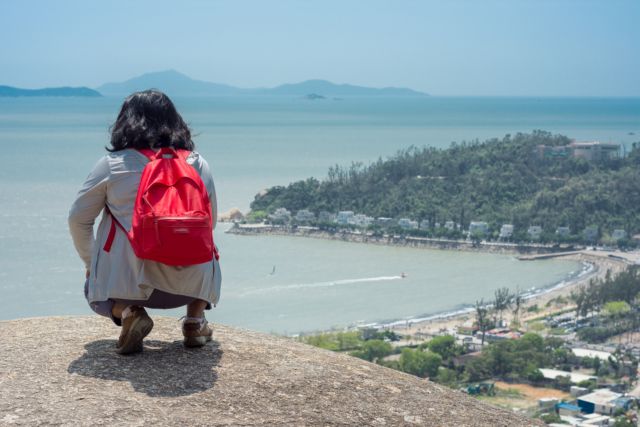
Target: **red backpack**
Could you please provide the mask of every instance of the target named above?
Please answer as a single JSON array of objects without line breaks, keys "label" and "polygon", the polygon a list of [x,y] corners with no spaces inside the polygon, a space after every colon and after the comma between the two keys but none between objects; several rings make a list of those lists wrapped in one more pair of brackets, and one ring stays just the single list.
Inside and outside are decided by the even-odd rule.
[{"label": "red backpack", "polygon": [[143,170],[132,215],[132,227],[130,231],[125,230],[112,214],[111,229],[103,250],[109,252],[115,236],[115,226],[118,225],[127,235],[135,254],[138,258],[156,261],[167,265],[184,266],[203,263],[219,258],[213,239],[212,216],[210,201],[205,185],[195,168],[188,164],[186,160],[191,152],[187,150],[175,150],[171,148],[163,148],[156,152],[150,149],[138,150],[150,159]]}]

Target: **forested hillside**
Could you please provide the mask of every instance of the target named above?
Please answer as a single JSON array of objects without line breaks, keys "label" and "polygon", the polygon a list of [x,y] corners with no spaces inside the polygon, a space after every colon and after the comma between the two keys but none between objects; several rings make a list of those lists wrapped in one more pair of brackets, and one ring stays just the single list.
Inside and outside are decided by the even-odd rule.
[{"label": "forested hillside", "polygon": [[350,167],[334,166],[323,181],[311,178],[293,183],[286,187],[273,187],[255,198],[250,207],[254,213],[269,213],[282,206],[294,212],[306,208],[314,212],[350,210],[375,217],[410,218],[420,221],[425,219],[434,224],[452,220],[466,227],[470,221],[487,221],[493,230],[498,229],[502,223],[512,223],[519,231],[531,225],[541,225],[546,234],[553,233],[558,226],[568,226],[573,234],[579,234],[586,226],[597,225],[605,235],[618,227],[630,233],[640,233],[640,143],[622,159],[593,161],[577,158],[540,158],[535,151],[539,144],[558,146],[570,143],[569,138],[535,130],[532,134],[520,134],[481,142],[453,143],[448,149],[424,148],[409,148],[386,160],[381,159],[369,165],[354,162]]}]

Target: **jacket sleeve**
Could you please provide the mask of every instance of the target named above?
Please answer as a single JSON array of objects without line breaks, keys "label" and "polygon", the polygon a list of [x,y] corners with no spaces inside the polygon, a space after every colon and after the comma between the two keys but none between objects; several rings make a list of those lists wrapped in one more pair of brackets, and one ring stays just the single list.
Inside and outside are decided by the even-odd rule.
[{"label": "jacket sleeve", "polygon": [[210,171],[209,166],[205,159],[200,155],[201,167],[201,177],[207,189],[210,200],[212,210],[212,214],[213,228],[215,229],[217,222],[218,209],[217,208],[217,200],[214,182],[213,178]]},{"label": "jacket sleeve", "polygon": [[98,162],[85,181],[70,209],[68,220],[69,228],[76,250],[88,269],[91,263],[91,256],[95,242],[93,227],[95,222],[95,219],[106,205],[107,195],[107,184],[110,173],[109,165],[107,155]]}]

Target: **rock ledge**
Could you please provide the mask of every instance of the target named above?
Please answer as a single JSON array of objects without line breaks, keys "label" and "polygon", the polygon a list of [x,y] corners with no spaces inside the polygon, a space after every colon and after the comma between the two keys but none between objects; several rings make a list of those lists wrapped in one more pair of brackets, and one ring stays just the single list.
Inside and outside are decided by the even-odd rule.
[{"label": "rock ledge", "polygon": [[484,404],[459,392],[420,379],[351,357],[314,348],[283,338],[214,324],[214,341],[202,349],[190,350],[182,347],[179,321],[172,318],[155,318],[155,328],[145,341],[145,352],[131,356],[119,356],[113,351],[119,330],[107,320],[94,316],[35,318],[0,322],[0,425],[229,425],[396,425],[507,426],[536,425],[536,422]]}]

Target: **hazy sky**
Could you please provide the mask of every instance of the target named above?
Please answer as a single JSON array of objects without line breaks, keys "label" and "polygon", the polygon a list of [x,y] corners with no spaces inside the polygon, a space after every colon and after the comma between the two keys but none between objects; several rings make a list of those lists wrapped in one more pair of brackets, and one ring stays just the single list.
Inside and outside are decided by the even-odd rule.
[{"label": "hazy sky", "polygon": [[270,86],[314,78],[371,86],[404,86],[438,95],[640,96],[640,0],[592,0],[406,1],[301,1],[266,0],[246,1],[142,1],[55,1],[5,0],[0,7],[0,84],[27,87],[66,85],[94,87],[106,82],[124,80],[146,72],[172,68],[198,79],[247,87]]}]

